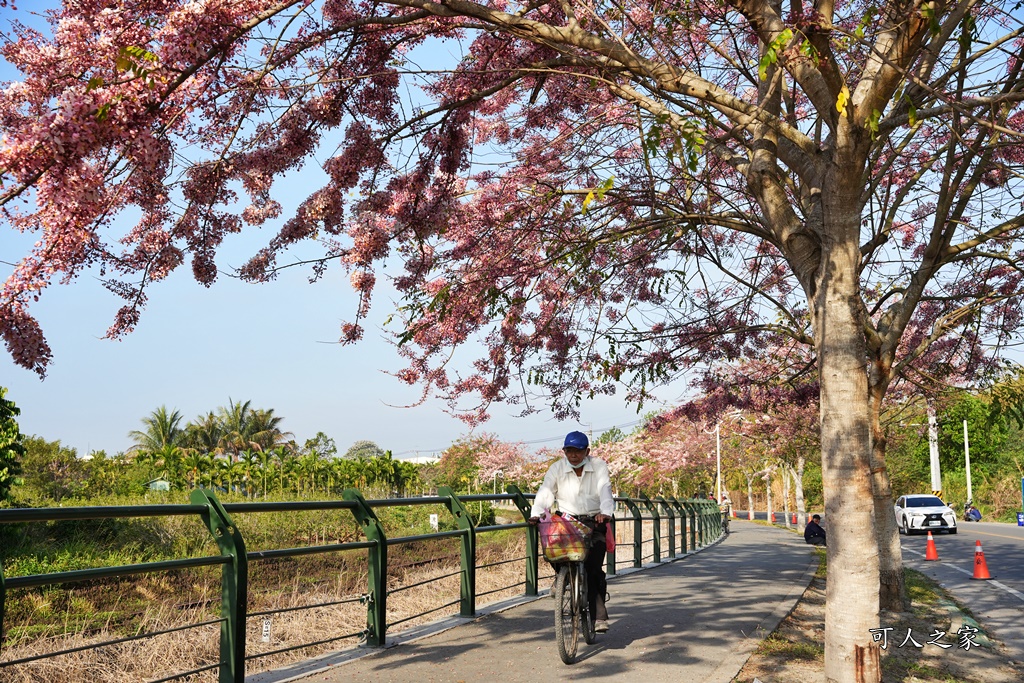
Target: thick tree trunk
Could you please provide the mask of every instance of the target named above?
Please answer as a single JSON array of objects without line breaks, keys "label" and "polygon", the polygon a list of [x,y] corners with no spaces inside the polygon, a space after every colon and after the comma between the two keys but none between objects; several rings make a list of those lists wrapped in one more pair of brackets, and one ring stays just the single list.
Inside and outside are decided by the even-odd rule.
[{"label": "thick tree trunk", "polygon": [[880,399],[873,386],[871,406],[872,445],[871,458],[872,483],[875,509],[875,529],[879,551],[880,608],[896,612],[910,610],[910,602],[906,592],[901,550],[901,541],[895,517],[890,479],[887,474],[885,453],[887,440],[880,423],[879,414]]},{"label": "thick tree trunk", "polygon": [[833,205],[825,208],[832,221],[826,234],[830,242],[823,245],[813,304],[815,339],[820,377],[822,468],[826,520],[829,531],[825,626],[825,679],[830,683],[880,683],[881,677],[879,644],[873,642],[869,629],[879,627],[879,567],[871,468],[871,427],[864,329],[859,306],[858,275],[860,256],[858,244],[859,218],[855,210],[856,198],[834,190],[829,193]]}]

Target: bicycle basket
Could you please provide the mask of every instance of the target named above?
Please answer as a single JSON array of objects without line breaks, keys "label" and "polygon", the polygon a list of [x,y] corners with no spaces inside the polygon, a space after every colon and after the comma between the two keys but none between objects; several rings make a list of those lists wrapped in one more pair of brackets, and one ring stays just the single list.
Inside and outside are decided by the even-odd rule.
[{"label": "bicycle basket", "polygon": [[587,551],[587,543],[591,530],[578,521],[566,516],[549,516],[540,520],[540,537],[545,559],[551,562],[580,561],[585,558]]}]

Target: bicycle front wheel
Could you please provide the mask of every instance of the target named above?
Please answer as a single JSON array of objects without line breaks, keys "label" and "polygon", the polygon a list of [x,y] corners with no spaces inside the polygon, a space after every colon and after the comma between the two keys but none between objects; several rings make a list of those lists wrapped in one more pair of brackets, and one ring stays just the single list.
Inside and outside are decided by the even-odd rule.
[{"label": "bicycle front wheel", "polygon": [[577,602],[579,606],[580,620],[580,626],[584,640],[588,644],[596,643],[595,617],[590,608],[590,603],[587,578],[585,569],[582,563],[577,568],[578,585],[577,596]]},{"label": "bicycle front wheel", "polygon": [[555,613],[555,633],[560,659],[567,664],[575,663],[580,630],[580,610],[577,601],[577,588],[573,568],[570,564],[565,564],[559,569],[554,586],[556,604]]}]

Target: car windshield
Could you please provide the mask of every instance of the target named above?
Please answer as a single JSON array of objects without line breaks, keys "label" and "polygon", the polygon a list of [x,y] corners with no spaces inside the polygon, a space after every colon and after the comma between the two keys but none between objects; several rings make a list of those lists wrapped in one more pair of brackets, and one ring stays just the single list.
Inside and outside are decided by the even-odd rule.
[{"label": "car windshield", "polygon": [[942,500],[937,497],[931,496],[925,496],[923,497],[908,497],[906,500],[906,507],[939,507],[945,505]]}]

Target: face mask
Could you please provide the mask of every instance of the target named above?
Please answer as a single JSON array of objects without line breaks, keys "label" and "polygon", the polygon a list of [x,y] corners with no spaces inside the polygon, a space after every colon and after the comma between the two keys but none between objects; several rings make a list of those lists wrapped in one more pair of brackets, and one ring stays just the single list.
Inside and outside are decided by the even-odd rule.
[{"label": "face mask", "polygon": [[574,470],[582,468],[591,460],[589,455],[582,460],[579,465],[573,465],[570,461],[570,465]]}]

